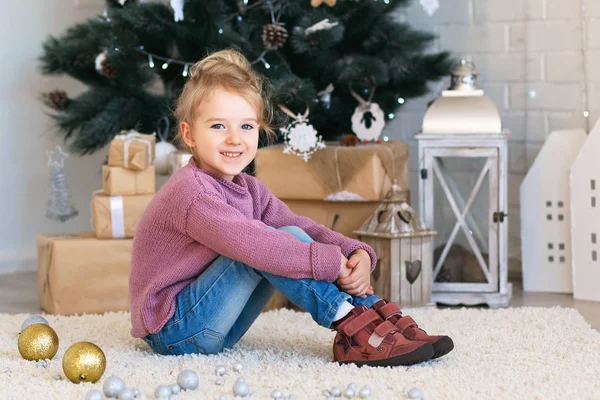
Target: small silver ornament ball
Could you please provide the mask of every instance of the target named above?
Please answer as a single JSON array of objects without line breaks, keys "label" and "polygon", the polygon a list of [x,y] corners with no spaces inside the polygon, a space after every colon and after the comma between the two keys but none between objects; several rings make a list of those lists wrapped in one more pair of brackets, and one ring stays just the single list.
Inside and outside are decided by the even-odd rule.
[{"label": "small silver ornament ball", "polygon": [[116,376],[110,376],[104,381],[103,386],[103,391],[105,396],[109,398],[117,398],[118,394],[124,389],[125,389],[125,385],[124,381],[120,378]]},{"label": "small silver ornament ball", "polygon": [[134,389],[133,390],[135,399],[136,398],[140,396],[140,390],[136,388]]},{"label": "small silver ornament ball", "polygon": [[340,397],[342,393],[342,392],[341,388],[340,388],[336,386],[336,387],[331,388],[330,392],[332,396],[336,397]]},{"label": "small silver ornament ball", "polygon": [[222,378],[217,378],[215,382],[215,384],[220,386],[223,385],[223,381]]},{"label": "small silver ornament ball", "polygon": [[217,366],[215,371],[218,376],[222,376],[226,374],[226,367],[222,365],[218,365],[220,366]]},{"label": "small silver ornament ball", "polygon": [[350,399],[355,396],[355,391],[351,388],[347,388],[344,392],[344,397]]},{"label": "small silver ornament ball", "polygon": [[281,390],[273,390],[271,394],[271,398],[278,400],[282,398],[283,396],[283,392],[282,394]]},{"label": "small silver ornament ball", "polygon": [[59,374],[58,374],[54,376],[54,379],[57,380],[61,380],[63,379],[61,375]]},{"label": "small silver ornament ball", "polygon": [[191,370],[184,370],[178,375],[177,382],[182,390],[192,390],[196,389],[199,383],[199,379],[197,374]]},{"label": "small silver ornament ball", "polygon": [[243,381],[239,381],[234,384],[233,391],[235,396],[239,396],[244,397],[248,396],[248,395],[250,391],[249,387],[247,383]]},{"label": "small silver ornament ball", "polygon": [[33,324],[39,323],[47,325],[49,325],[48,321],[43,317],[39,315],[33,315],[29,317],[22,323],[21,331],[22,331],[29,326]]},{"label": "small silver ornament ball", "polygon": [[243,369],[243,365],[240,363],[236,363],[233,368],[234,371],[238,373]]},{"label": "small silver ornament ball", "polygon": [[289,394],[291,395],[288,395],[287,400],[295,400],[295,396],[293,394]]},{"label": "small silver ornament ball", "polygon": [[239,377],[236,379],[236,383],[241,382],[245,382],[244,378],[243,377]]},{"label": "small silver ornament ball", "polygon": [[36,367],[46,368],[48,366],[47,361],[43,360],[41,360],[36,362]]},{"label": "small silver ornament ball", "polygon": [[169,386],[172,394],[175,395],[181,392],[181,387],[177,384],[173,384]]},{"label": "small silver ornament ball", "polygon": [[349,388],[353,390],[356,390],[356,385],[355,383],[352,383],[348,384],[347,388]]},{"label": "small silver ornament ball", "polygon": [[126,388],[120,392],[118,396],[118,400],[134,400],[135,398],[134,392],[132,389]]},{"label": "small silver ornament ball", "polygon": [[423,398],[422,393],[420,389],[415,387],[414,387],[410,389],[408,393],[408,398],[412,400],[421,399]]},{"label": "small silver ornament ball", "polygon": [[85,400],[104,400],[104,398],[102,394],[99,390],[90,390],[86,395]]},{"label": "small silver ornament ball", "polygon": [[154,393],[154,397],[158,399],[167,399],[171,396],[171,391],[169,387],[164,385],[160,385],[155,389]]},{"label": "small silver ornament ball", "polygon": [[364,386],[364,387],[360,389],[359,396],[361,398],[367,398],[371,395],[371,391],[368,387]]}]

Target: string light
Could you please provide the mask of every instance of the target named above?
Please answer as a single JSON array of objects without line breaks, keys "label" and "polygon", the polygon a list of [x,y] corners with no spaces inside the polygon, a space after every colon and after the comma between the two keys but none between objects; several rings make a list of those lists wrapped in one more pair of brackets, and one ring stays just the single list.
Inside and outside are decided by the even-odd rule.
[{"label": "string light", "polygon": [[585,110],[583,113],[584,117],[587,118],[589,117],[589,111]]},{"label": "string light", "polygon": [[397,100],[399,104],[403,104],[405,103],[405,99],[401,97],[400,96]]},{"label": "string light", "polygon": [[392,113],[390,113],[389,115],[388,113],[388,118],[391,119],[392,119],[396,116]]},{"label": "string light", "polygon": [[238,15],[237,18],[238,21],[241,22],[242,22],[242,18],[243,19],[241,15]]},{"label": "string light", "polygon": [[187,64],[185,64],[184,69],[182,73],[183,76],[186,77],[187,77],[188,73],[188,69],[189,65]]},{"label": "string light", "polygon": [[162,69],[165,70],[167,69],[169,65],[169,61],[166,61],[164,64],[163,62]]},{"label": "string light", "polygon": [[154,68],[154,63],[152,55],[149,55],[148,58],[149,61],[148,62],[150,68]]},{"label": "string light", "polygon": [[382,138],[384,142],[388,142],[389,141],[389,137],[387,136],[383,136],[383,138]]},{"label": "string light", "polygon": [[223,29],[221,28],[220,27],[218,31],[220,35],[221,34],[223,33]]}]

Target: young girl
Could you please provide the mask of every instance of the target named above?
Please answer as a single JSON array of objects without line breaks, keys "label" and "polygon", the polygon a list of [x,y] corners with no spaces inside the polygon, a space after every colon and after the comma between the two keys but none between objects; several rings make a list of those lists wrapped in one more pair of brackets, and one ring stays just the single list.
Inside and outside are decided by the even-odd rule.
[{"label": "young girl", "polygon": [[276,289],[300,308],[309,312],[316,323],[337,332],[333,345],[333,360],[340,363],[377,366],[409,365],[438,357],[453,349],[452,341],[446,336],[429,336],[408,316],[403,316],[395,304],[376,297],[370,285],[370,274],[376,264],[376,255],[368,245],[335,232],[305,217],[296,216],[257,179],[242,172],[256,155],[260,130],[272,136],[272,112],[262,92],[263,83],[244,56],[234,50],[218,51],[196,63],[179,99],[175,113],[180,123],[180,136],[193,154],[189,164],[175,173],[155,196],[140,221],[134,240],[130,280],[132,335],[143,339],[157,353],[168,355],[216,353],[233,346],[245,333],[259,315]]}]

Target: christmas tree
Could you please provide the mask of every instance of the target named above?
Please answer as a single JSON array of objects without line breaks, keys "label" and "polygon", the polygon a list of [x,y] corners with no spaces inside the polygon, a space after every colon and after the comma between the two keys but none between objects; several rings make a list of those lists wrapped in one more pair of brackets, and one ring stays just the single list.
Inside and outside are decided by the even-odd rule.
[{"label": "christmas tree", "polygon": [[50,190],[47,201],[46,214],[47,218],[63,223],[79,214],[70,200],[71,196],[68,192],[65,175],[63,171],[64,165],[64,161],[69,155],[63,152],[59,145],[52,151],[47,151],[48,161],[48,166],[52,167],[49,183]]},{"label": "christmas tree", "polygon": [[[434,38],[432,34],[412,29],[407,23],[400,22],[395,10],[408,4],[410,0],[173,0],[169,3],[130,0],[108,0],[105,14],[72,27],[61,37],[49,37],[44,43],[41,64],[43,74],[66,74],[86,84],[88,90],[73,99],[60,90],[44,94],[45,103],[56,111],[53,116],[70,149],[77,154],[89,154],[103,147],[120,131],[132,129],[149,133],[157,130],[157,123],[166,116],[175,126],[171,110],[188,74],[189,67],[210,52],[226,48],[237,48],[249,59],[257,70],[269,78],[274,104],[283,106],[295,114],[309,113],[310,122],[325,140],[336,140],[351,132],[351,118],[360,100],[378,104],[389,120],[406,99],[426,94],[428,82],[447,75],[453,62],[448,52],[426,53],[426,49]],[[169,137],[176,133],[174,128]]]}]

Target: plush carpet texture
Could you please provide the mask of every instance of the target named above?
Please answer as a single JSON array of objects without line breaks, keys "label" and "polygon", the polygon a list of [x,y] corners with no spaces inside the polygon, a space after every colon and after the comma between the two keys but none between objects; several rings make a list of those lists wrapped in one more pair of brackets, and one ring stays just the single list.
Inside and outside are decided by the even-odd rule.
[{"label": "plush carpet texture", "polygon": [[[197,391],[183,392],[170,399],[218,399],[223,395],[233,399],[233,384],[239,375],[231,369],[236,362],[243,363],[242,375],[254,393],[252,399],[269,399],[272,390],[279,389],[286,395],[293,394],[296,399],[325,399],[323,391],[334,386],[344,388],[353,381],[358,389],[365,385],[372,389],[371,399],[408,399],[405,388],[419,387],[425,400],[465,399],[598,399],[600,395],[600,333],[592,329],[576,310],[563,308],[529,308],[493,309],[404,309],[430,333],[446,333],[455,341],[455,350],[440,359],[409,367],[381,368],[339,366],[330,362],[333,332],[314,323],[308,314],[287,310],[270,311],[262,314],[248,332],[234,348],[218,355],[167,357],[153,354],[145,342],[129,337],[129,315],[125,313],[68,317],[46,316],[60,338],[59,352],[45,369],[21,358],[17,346],[18,331],[27,315],[0,314],[0,400],[41,399],[47,400],[82,399],[91,388],[102,389],[103,380],[113,374],[124,379],[128,387],[141,389],[141,399],[153,398],[154,388],[160,384],[174,384],[179,372],[185,369],[195,370],[201,378]],[[102,379],[96,384],[73,384],[64,378],[61,359],[69,345],[79,341],[91,341],[100,346],[107,356],[107,369]],[[225,365],[228,371],[222,386],[215,385],[217,365]]]}]

